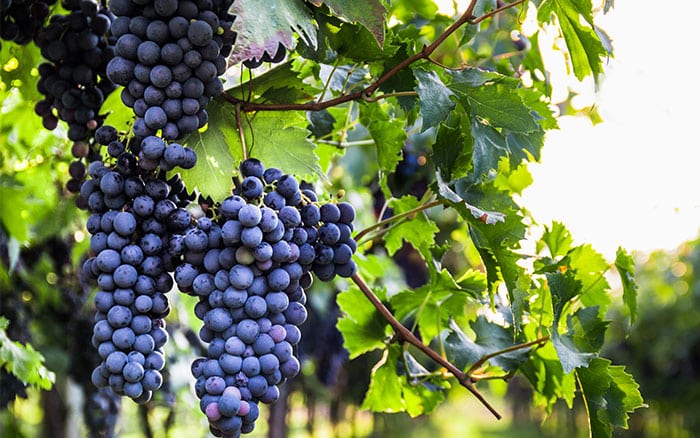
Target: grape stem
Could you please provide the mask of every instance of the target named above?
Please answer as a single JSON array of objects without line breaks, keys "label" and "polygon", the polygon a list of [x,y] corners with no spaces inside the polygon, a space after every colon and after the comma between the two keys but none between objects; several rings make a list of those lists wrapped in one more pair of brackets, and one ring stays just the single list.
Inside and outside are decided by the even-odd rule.
[{"label": "grape stem", "polygon": [[479,391],[475,387],[470,376],[459,369],[446,359],[419,340],[414,334],[397,320],[392,313],[381,301],[374,293],[358,273],[356,273],[351,278],[373,305],[392,327],[400,340],[407,342],[416,347],[434,361],[439,364],[456,377],[460,384],[470,392],[498,419],[502,419],[501,415]]},{"label": "grape stem", "polygon": [[243,131],[241,116],[241,104],[236,105],[235,115],[237,128],[240,138],[242,153],[242,161],[247,160],[247,148],[245,139],[245,135]]},{"label": "grape stem", "polygon": [[434,51],[451,35],[464,24],[477,24],[506,10],[512,8],[525,2],[525,0],[516,0],[478,17],[473,15],[478,0],[472,0],[464,13],[430,44],[423,46],[421,51],[405,59],[386,72],[368,86],[356,92],[341,95],[335,98],[324,101],[317,101],[305,103],[277,104],[251,102],[239,99],[227,93],[222,94],[223,99],[237,106],[244,112],[267,111],[289,111],[293,110],[318,111],[344,103],[357,100],[373,100],[372,95],[386,82],[400,71],[420,60],[429,60]]},{"label": "grape stem", "polygon": [[540,347],[544,345],[550,338],[549,336],[545,336],[535,340],[511,346],[504,349],[495,351],[487,354],[482,357],[474,363],[466,373],[467,375],[471,376],[474,372],[476,370],[489,360],[494,357],[516,351],[523,349],[529,348],[535,346]]}]

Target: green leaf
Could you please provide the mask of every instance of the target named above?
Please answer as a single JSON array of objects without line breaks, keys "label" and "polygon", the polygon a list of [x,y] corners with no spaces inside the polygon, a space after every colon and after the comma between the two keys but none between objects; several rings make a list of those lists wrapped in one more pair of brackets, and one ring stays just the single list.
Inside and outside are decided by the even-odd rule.
[{"label": "green leaf", "polygon": [[423,118],[422,131],[438,126],[441,122],[445,121],[451,112],[455,108],[455,104],[451,98],[454,94],[442,81],[435,72],[418,69],[414,69],[413,72],[418,84],[416,88],[419,98],[420,111]]},{"label": "green leaf", "polygon": [[[259,159],[268,167],[274,167],[282,169],[289,174],[307,178],[326,178],[319,165],[319,159],[315,152],[316,147],[308,138],[309,132],[307,128],[308,122],[302,113],[296,112],[267,112],[263,111],[255,114],[250,120],[243,122],[243,128],[246,135],[246,143],[248,147],[248,155]],[[230,146],[235,150],[241,150],[240,138],[236,137]]]},{"label": "green leaf", "polygon": [[546,274],[547,280],[552,297],[554,324],[553,324],[555,331],[567,303],[580,294],[582,289],[582,283],[570,269],[565,272],[558,271]]},{"label": "green leaf", "polygon": [[534,391],[533,400],[536,405],[544,407],[548,414],[552,412],[552,409],[556,402],[561,399],[565,400],[570,409],[573,405],[576,387],[576,382],[574,373],[565,373],[557,353],[552,344],[548,343],[542,347],[535,350],[531,353],[529,360],[522,365],[519,370],[530,382]]},{"label": "green leaf", "polygon": [[545,230],[540,240],[537,244],[539,251],[543,244],[547,246],[552,258],[562,257],[568,253],[573,244],[573,237],[563,223],[557,221],[553,221],[551,227],[545,226]]},{"label": "green leaf", "polygon": [[0,317],[0,365],[24,383],[30,385],[46,390],[50,389],[55,380],[55,374],[49,370],[44,365],[44,359],[43,355],[35,350],[31,344],[23,344],[11,340],[8,336],[6,332],[9,322],[5,317]]},{"label": "green leaf", "polygon": [[372,370],[370,384],[364,400],[361,407],[376,412],[386,412],[390,413],[401,412],[405,410],[402,394],[402,385],[400,377],[397,374],[397,363],[401,353],[400,346],[393,345],[385,350],[382,357]]},{"label": "green leaf", "polygon": [[294,70],[292,61],[288,61],[278,65],[262,74],[256,76],[252,79],[234,87],[225,85],[227,90],[226,93],[240,100],[249,100],[252,98],[268,103],[292,103],[312,99],[318,90],[313,86],[299,79],[299,72]]},{"label": "green leaf", "polygon": [[367,352],[385,347],[387,324],[372,304],[357,287],[350,287],[349,289],[340,293],[337,297],[337,302],[343,315],[338,321],[337,328],[342,333],[345,347],[348,351],[351,359]]},{"label": "green leaf", "polygon": [[582,81],[586,76],[593,75],[596,79],[603,72],[602,57],[607,56],[607,52],[594,28],[593,21],[591,0],[545,0],[540,6],[538,12],[538,22],[552,22],[552,16],[556,15],[564,37],[576,78]]},{"label": "green leaf", "polygon": [[592,359],[596,357],[603,344],[605,331],[610,322],[601,320],[597,306],[580,309],[574,314],[566,316],[568,329],[563,335],[556,330],[552,333],[552,342],[562,363],[563,371],[567,374],[577,368],[587,366]]},{"label": "green leaf", "polygon": [[[411,244],[415,249],[419,251],[425,260],[431,260],[430,249],[435,244],[434,235],[440,231],[437,225],[433,221],[428,218],[424,212],[418,212],[416,215],[394,222],[390,227],[384,236],[385,245],[389,255],[393,255],[402,247],[404,242]],[[411,195],[407,195],[398,199],[392,199],[388,205],[392,208],[394,215],[403,213],[418,207],[421,205],[420,200]]]},{"label": "green leaf", "polygon": [[377,157],[380,170],[389,173],[393,172],[402,156],[402,149],[407,139],[407,135],[404,129],[404,121],[400,118],[390,114],[388,106],[385,109],[379,102],[370,104],[362,105],[360,112],[360,121],[368,130],[375,143],[377,151]]},{"label": "green leaf", "polygon": [[189,190],[196,189],[205,196],[209,196],[215,201],[220,201],[230,195],[233,188],[232,178],[237,167],[237,163],[242,155],[240,147],[236,150],[228,146],[235,142],[241,144],[235,129],[236,123],[234,115],[227,106],[216,98],[208,105],[209,123],[207,129],[203,132],[195,132],[184,138],[182,143],[193,149],[196,153],[198,159],[196,165],[190,170],[179,169],[171,173],[179,173]]},{"label": "green leaf", "polygon": [[449,182],[462,177],[466,176],[471,162],[471,157],[473,149],[473,138],[470,133],[464,133],[460,117],[456,115],[446,123],[440,124],[438,130],[435,142],[432,147],[433,153],[429,156],[433,161],[438,172],[443,180]]},{"label": "green leaf", "polygon": [[519,208],[508,193],[497,189],[492,183],[475,186],[470,184],[468,180],[464,179],[456,182],[456,188],[460,198],[470,201],[486,212],[499,212],[500,216],[497,221],[495,215],[483,215],[478,218],[463,205],[454,205],[458,212],[467,220],[469,227],[469,234],[481,257],[486,268],[489,287],[491,294],[498,280],[503,278],[510,295],[516,289],[518,278],[522,275],[523,269],[516,264],[522,257],[514,251],[520,249],[520,242],[525,236],[525,227],[522,216],[519,212]]},{"label": "green leaf", "polygon": [[402,291],[392,296],[390,300],[395,315],[398,320],[403,321],[410,317],[414,318],[423,339],[427,342],[437,336],[448,324],[451,318],[465,315],[466,308],[470,295],[468,291],[460,287],[445,268],[437,273],[432,275],[429,283],[416,289]]},{"label": "green leaf", "polygon": [[381,47],[384,42],[384,18],[386,11],[380,0],[308,0],[317,7],[324,3],[326,4],[334,15],[339,17],[352,23],[359,23],[369,30]]},{"label": "green leaf", "polygon": [[633,324],[635,322],[637,313],[637,296],[638,286],[634,278],[635,269],[634,266],[634,260],[621,246],[616,253],[615,266],[620,276],[623,289],[623,301],[629,312],[631,321]]},{"label": "green leaf", "polygon": [[130,129],[135,117],[133,111],[125,106],[121,99],[121,92],[124,87],[119,87],[107,96],[101,107],[101,114],[107,114],[103,124],[112,126],[121,132],[128,132]]},{"label": "green leaf", "polygon": [[474,178],[478,180],[486,176],[489,171],[493,169],[497,169],[499,160],[508,155],[508,147],[505,139],[502,134],[492,127],[484,124],[472,118],[471,126],[471,130],[474,141],[473,148],[473,168]]},{"label": "green leaf", "polygon": [[[453,320],[450,324],[449,330],[444,332],[444,344],[447,358],[459,368],[465,370],[485,356],[514,346],[515,335],[512,330],[487,320],[485,316],[479,315],[475,321],[470,324],[476,335],[475,340],[470,339]],[[527,360],[530,352],[530,348],[525,348],[503,354],[497,355],[489,359],[489,363],[502,369],[507,372],[516,370],[523,363]]]},{"label": "green leaf", "polygon": [[597,358],[591,361],[587,368],[581,368],[576,371],[579,380],[589,419],[591,438],[610,437],[614,427],[628,428],[628,414],[639,408],[644,406],[643,399],[639,391],[639,386],[630,374],[626,373],[623,366],[612,366],[609,360],[601,358]]},{"label": "green leaf", "polygon": [[413,417],[433,411],[446,398],[443,389],[448,388],[448,384],[431,379],[417,379],[407,375],[410,369],[425,374],[426,370],[406,351],[402,356],[402,349],[400,345],[393,344],[385,350],[383,356],[372,370],[371,379],[369,387],[362,405],[362,409],[369,409],[374,412],[384,412],[389,413],[406,412]]},{"label": "green leaf", "polygon": [[601,315],[605,314],[611,302],[610,287],[605,275],[610,266],[608,262],[603,255],[593,249],[590,244],[586,244],[575,247],[568,254],[570,268],[575,271],[577,279],[581,280],[582,288],[582,292],[580,298],[582,304],[587,307],[598,306],[600,311]]},{"label": "green leaf", "polygon": [[294,48],[293,32],[296,32],[307,45],[316,47],[317,43],[316,36],[316,28],[310,12],[306,7],[303,0],[287,0],[283,1],[271,0],[238,0],[233,3],[230,13],[236,16],[232,28],[237,34],[236,42],[228,62],[237,63],[251,58],[260,59],[266,51],[269,55],[274,55],[280,43],[290,50]]},{"label": "green leaf", "polygon": [[447,86],[458,98],[462,105],[469,110],[472,117],[488,121],[489,125],[495,128],[500,128],[515,132],[531,132],[537,130],[539,126],[532,111],[525,103],[519,91],[517,83],[492,73],[485,73],[475,69],[470,69],[457,73],[453,73],[452,82]]},{"label": "green leaf", "polygon": [[513,89],[500,84],[494,84],[468,89],[466,96],[468,105],[471,109],[471,115],[488,121],[490,126],[506,129],[517,132],[531,132],[538,129],[538,125],[530,109],[524,103],[519,93]]}]

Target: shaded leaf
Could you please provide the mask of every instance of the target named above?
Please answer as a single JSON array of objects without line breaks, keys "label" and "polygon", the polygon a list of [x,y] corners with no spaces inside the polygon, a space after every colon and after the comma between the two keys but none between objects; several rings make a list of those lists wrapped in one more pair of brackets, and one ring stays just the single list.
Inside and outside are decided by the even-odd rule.
[{"label": "shaded leaf", "polygon": [[[514,346],[515,335],[512,330],[487,320],[485,316],[479,315],[475,321],[470,324],[477,337],[473,340],[469,338],[454,321],[451,321],[449,330],[445,332],[444,343],[447,356],[460,369],[465,370],[485,356]],[[507,372],[516,370],[520,365],[526,361],[530,353],[531,348],[524,348],[495,356],[489,359],[488,363],[501,368]]]},{"label": "shaded leaf", "polygon": [[458,178],[466,176],[471,162],[471,158],[473,147],[473,138],[469,132],[464,133],[461,123],[461,118],[455,115],[454,120],[447,121],[449,124],[440,124],[438,130],[435,142],[432,147],[432,153],[430,156],[434,163],[437,171],[443,180],[448,182]]},{"label": "shaded leaf", "polygon": [[552,344],[548,343],[532,352],[528,360],[518,369],[530,382],[534,391],[533,398],[534,403],[538,406],[542,406],[548,414],[552,412],[552,408],[558,400],[562,399],[566,401],[568,407],[572,408],[576,387],[576,382],[574,373],[564,373],[561,362]]},{"label": "shaded leaf", "polygon": [[402,149],[407,139],[407,135],[404,129],[404,121],[389,114],[388,110],[383,109],[380,104],[375,103],[362,106],[360,112],[360,121],[368,130],[376,145],[378,163],[381,170],[388,173],[393,172],[402,156]]},{"label": "shaded leaf", "polygon": [[601,358],[597,358],[591,361],[587,368],[581,368],[576,371],[581,387],[581,392],[584,399],[588,414],[591,437],[595,438],[612,436],[613,427],[628,427],[628,414],[641,407],[645,406],[639,390],[639,386],[634,380],[632,376],[625,371],[623,366],[613,366],[609,360]]},{"label": "shaded leaf", "polygon": [[577,310],[575,314],[567,316],[567,332],[562,334],[555,330],[552,334],[552,342],[561,361],[564,372],[568,373],[577,368],[588,366],[589,362],[595,358],[603,345],[605,332],[609,323],[600,319],[597,307],[590,307]]},{"label": "shaded leaf", "polygon": [[423,120],[422,131],[438,126],[441,122],[445,121],[455,106],[451,98],[454,94],[442,81],[435,72],[418,69],[414,69],[413,72],[417,82],[416,92],[418,93],[420,110]]}]

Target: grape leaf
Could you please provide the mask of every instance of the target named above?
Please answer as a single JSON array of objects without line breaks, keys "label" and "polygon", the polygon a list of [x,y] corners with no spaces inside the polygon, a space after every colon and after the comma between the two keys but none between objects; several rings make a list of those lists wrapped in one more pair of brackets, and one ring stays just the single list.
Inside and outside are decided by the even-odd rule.
[{"label": "grape leaf", "polygon": [[[412,216],[396,222],[390,227],[384,236],[385,245],[389,255],[394,255],[403,245],[404,241],[412,245],[427,260],[431,260],[430,249],[435,244],[434,237],[439,230],[436,224],[426,216],[425,212],[420,212]],[[389,205],[393,210],[394,215],[400,214],[420,206],[420,200],[412,196],[408,195],[401,198],[391,200]]]},{"label": "grape leaf", "polygon": [[635,270],[634,265],[634,260],[621,246],[616,253],[615,265],[617,270],[618,270],[623,288],[623,301],[630,314],[631,323],[634,323],[636,319],[637,309],[637,294],[638,286],[634,278],[634,274]]},{"label": "grape leaf", "polygon": [[191,169],[176,169],[170,173],[179,173],[189,190],[196,189],[205,196],[209,196],[215,201],[220,201],[231,194],[233,187],[232,178],[241,155],[240,151],[234,156],[229,145],[237,140],[240,145],[235,129],[236,123],[233,113],[219,99],[214,99],[208,106],[209,121],[208,128],[203,132],[194,132],[183,139],[182,143],[193,149],[197,155],[197,164]]},{"label": "grape leaf", "polygon": [[613,427],[628,427],[628,414],[639,408],[644,406],[643,399],[639,391],[639,386],[634,380],[632,376],[625,371],[623,366],[613,366],[609,360],[601,358],[597,358],[591,361],[587,368],[581,368],[576,371],[578,376],[589,419],[590,433],[592,438],[608,437],[612,435]]},{"label": "grape leaf", "polygon": [[[325,178],[325,174],[321,170],[318,157],[314,151],[316,147],[308,138],[309,133],[307,129],[308,123],[303,113],[295,112],[263,112],[257,113],[249,119],[243,121],[243,129],[245,133],[248,156],[257,158],[263,162],[266,167],[276,167],[287,173],[302,177],[318,177]],[[232,152],[242,150],[240,136],[236,136],[228,141]]]},{"label": "grape leaf", "polygon": [[454,94],[442,81],[435,72],[416,69],[413,72],[418,84],[416,88],[419,98],[420,111],[423,118],[422,132],[437,125],[446,120],[450,113],[455,107],[455,103],[450,99]]},{"label": "grape leaf", "polygon": [[433,339],[447,325],[451,318],[465,315],[465,307],[471,292],[460,287],[445,268],[437,273],[432,275],[429,283],[416,289],[402,291],[392,296],[390,301],[395,315],[398,320],[402,321],[409,317],[413,317],[416,321],[422,337],[426,341]]},{"label": "grape leaf", "polygon": [[473,117],[485,120],[493,127],[507,129],[514,132],[531,132],[539,128],[531,108],[523,101],[523,96],[527,96],[528,100],[532,100],[532,96],[521,95],[519,83],[511,78],[492,72],[473,68],[451,73],[451,81],[447,86]]},{"label": "grape leaf", "polygon": [[397,364],[401,353],[399,345],[392,345],[384,351],[382,358],[372,369],[370,384],[361,407],[364,409],[369,409],[375,412],[401,412],[405,410],[402,394],[402,386],[400,378],[397,374]]},{"label": "grape leaf", "polygon": [[568,331],[562,334],[557,329],[552,332],[552,342],[561,361],[564,372],[568,373],[579,367],[585,367],[597,356],[597,352],[601,349],[604,339],[604,335],[609,322],[601,320],[597,307],[586,307],[578,310],[575,314],[567,316]]},{"label": "grape leaf", "polygon": [[[471,323],[471,327],[476,335],[475,340],[470,339],[454,321],[450,321],[449,329],[443,333],[445,349],[448,359],[461,369],[465,370],[486,355],[514,346],[514,334],[512,330],[487,320],[485,316],[479,315],[476,320]],[[526,361],[529,355],[530,349],[525,348],[495,356],[488,362],[507,371],[513,371]]]},{"label": "grape leaf", "polygon": [[471,115],[488,121],[489,125],[496,128],[502,128],[517,132],[531,132],[537,130],[539,126],[536,121],[531,109],[525,105],[517,89],[498,83],[466,89],[452,85],[450,89],[457,94],[471,111]]},{"label": "grape leaf", "polygon": [[293,69],[293,62],[287,61],[235,87],[228,88],[226,92],[230,95],[240,100],[250,100],[254,98],[262,102],[271,103],[292,103],[312,99],[318,90],[311,85],[299,79],[299,73]]},{"label": "grape leaf", "polygon": [[101,108],[101,114],[107,114],[103,124],[111,126],[122,132],[127,132],[130,130],[130,126],[133,122],[135,117],[133,111],[125,106],[121,99],[121,92],[124,87],[119,87],[107,96]]},{"label": "grape leaf", "polygon": [[402,156],[402,148],[407,139],[407,135],[404,129],[404,124],[402,119],[393,117],[389,114],[388,109],[384,109],[380,102],[367,105],[362,105],[360,113],[360,121],[367,128],[375,143],[377,150],[377,157],[379,166],[381,170],[388,173],[393,172]]},{"label": "grape leaf", "polygon": [[352,23],[359,23],[369,30],[381,47],[384,42],[384,18],[386,11],[380,0],[308,0],[316,6],[320,6],[325,3],[334,15]]},{"label": "grape leaf", "polygon": [[432,147],[433,152],[430,156],[434,163],[438,173],[443,180],[448,182],[466,176],[471,162],[471,157],[473,149],[473,137],[469,134],[464,134],[462,126],[462,118],[453,113],[452,118],[445,123],[440,124],[438,130],[435,142]]},{"label": "grape leaf", "polygon": [[602,316],[606,313],[608,307],[612,301],[610,294],[610,286],[604,274],[610,268],[609,264],[603,255],[593,249],[589,243],[575,247],[568,254],[570,268],[575,271],[577,279],[581,280],[582,286],[582,292],[580,297],[581,303],[585,306],[598,306]]},{"label": "grape leaf", "polygon": [[349,289],[340,293],[337,297],[337,302],[343,314],[339,319],[337,325],[338,330],[343,334],[345,348],[348,350],[351,359],[367,352],[385,347],[387,325],[385,321],[371,303],[357,287],[350,287]]},{"label": "grape leaf", "polygon": [[443,389],[448,388],[449,384],[431,379],[414,379],[407,375],[407,370],[419,368],[425,370],[409,353],[402,354],[401,345],[393,344],[385,350],[383,356],[373,368],[369,387],[362,405],[362,409],[369,409],[375,412],[385,412],[389,413],[406,412],[413,417],[433,411],[444,399],[445,395]]},{"label": "grape leaf", "polygon": [[448,200],[452,203],[458,205],[460,212],[467,211],[471,214],[473,218],[477,219],[489,225],[505,221],[505,215],[497,211],[487,211],[470,204],[454,191],[443,179],[439,169],[436,173],[436,182],[439,195],[443,198]]},{"label": "grape leaf", "polygon": [[576,387],[576,382],[574,373],[565,373],[556,351],[550,342],[541,347],[535,350],[530,355],[529,360],[522,364],[519,370],[531,383],[534,391],[533,400],[536,405],[544,407],[548,414],[552,412],[552,408],[559,399],[564,399],[570,409],[573,405]]},{"label": "grape leaf", "polygon": [[545,0],[540,6],[538,12],[538,22],[552,22],[555,14],[558,19],[570,57],[574,73],[577,79],[582,80],[587,76],[593,75],[596,80],[603,71],[602,62],[602,57],[607,56],[608,52],[604,46],[595,30],[593,23],[592,8],[590,0],[580,0],[576,1],[566,0]]},{"label": "grape leaf", "polygon": [[526,228],[523,223],[519,208],[508,193],[497,189],[492,182],[473,185],[467,178],[455,182],[455,188],[460,198],[468,200],[486,212],[498,212],[500,220],[496,220],[492,215],[483,215],[477,219],[463,204],[454,205],[458,212],[469,222],[469,234],[481,256],[487,271],[487,277],[491,294],[496,283],[501,277],[505,282],[509,293],[515,290],[518,278],[522,275],[523,269],[516,264],[522,257],[514,251],[520,248],[520,242],[524,237]]},{"label": "grape leaf", "polygon": [[0,317],[0,366],[5,368],[8,372],[13,374],[20,380],[25,383],[46,390],[50,389],[55,380],[55,374],[44,366],[44,356],[39,352],[35,350],[31,344],[23,344],[11,340],[5,331],[10,322],[4,317]]},{"label": "grape leaf", "polygon": [[251,58],[260,59],[266,51],[269,55],[274,55],[280,43],[290,50],[294,48],[293,31],[297,33],[308,46],[317,46],[316,30],[312,16],[302,0],[238,0],[233,3],[230,13],[236,16],[232,28],[238,35],[228,62],[237,63]]},{"label": "grape leaf", "polygon": [[582,289],[582,283],[571,269],[564,272],[559,271],[546,274],[547,282],[551,293],[553,309],[554,321],[553,326],[555,331],[563,313],[566,304],[581,293]]},{"label": "grape leaf", "polygon": [[553,221],[551,227],[545,226],[545,230],[541,238],[537,243],[538,251],[541,251],[543,245],[546,245],[549,250],[551,257],[555,258],[563,256],[567,254],[571,248],[573,243],[573,237],[563,223],[557,221]]}]

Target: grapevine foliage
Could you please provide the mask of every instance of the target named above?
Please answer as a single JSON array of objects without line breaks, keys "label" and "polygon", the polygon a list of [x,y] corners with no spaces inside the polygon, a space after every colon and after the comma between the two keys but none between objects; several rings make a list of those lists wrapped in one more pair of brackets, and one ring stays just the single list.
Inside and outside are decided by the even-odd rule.
[{"label": "grapevine foliage", "polygon": [[[544,226],[531,253],[524,248],[535,219],[514,198],[532,181],[526,163],[539,160],[546,131],[557,128],[549,78],[537,42],[547,23],[557,25],[575,77],[598,79],[611,49],[608,37],[594,23],[591,2],[475,0],[452,17],[438,14],[432,2],[326,1],[110,1],[106,10],[87,0],[63,2],[69,18],[53,15],[51,30],[28,36],[7,30],[2,47],[3,116],[20,122],[1,126],[12,148],[2,152],[3,177],[0,181],[0,221],[8,236],[8,267],[18,261],[19,247],[40,238],[47,208],[59,208],[58,198],[73,197],[78,207],[91,213],[84,223],[91,236],[82,274],[96,286],[93,346],[99,351],[92,382],[146,404],[162,384],[167,352],[164,318],[173,318],[166,295],[173,285],[199,300],[193,311],[203,325],[196,329],[207,350],[191,364],[197,396],[214,434],[228,436],[253,431],[260,403],[273,404],[280,396],[279,386],[299,372],[303,360],[296,348],[305,329],[307,294],[313,294],[311,276],[334,283],[337,327],[349,359],[379,353],[361,407],[377,412],[408,412],[412,417],[434,411],[454,384],[466,387],[495,417],[500,417],[477,382],[523,375],[532,385],[534,403],[549,414],[559,400],[585,399],[592,436],[609,436],[643,401],[632,376],[600,355],[613,297],[606,275],[613,265],[622,277],[623,301],[633,321],[636,316],[636,287],[631,257],[621,248],[612,264],[587,244],[576,244],[563,223]],[[7,371],[26,383],[46,387],[54,378],[32,346],[21,347],[6,336],[2,319],[0,351]],[[58,134],[77,142],[62,145],[77,158],[69,167],[63,155],[48,165],[43,159],[53,154],[55,137],[42,137],[41,121],[17,97],[37,101],[37,79],[30,72],[42,54],[55,63],[39,69],[39,90],[46,98],[36,111]],[[75,48],[64,61],[64,41],[46,37],[65,33],[65,25],[92,39]],[[36,180],[55,176],[75,195],[59,190],[36,193]],[[16,9],[45,2],[14,1],[3,7],[3,22],[14,22]],[[525,36],[521,22],[526,12],[535,12],[539,29]],[[82,49],[95,55],[94,65],[80,67]],[[12,167],[30,148],[34,151],[29,165]],[[105,81],[97,99],[81,98]],[[37,53],[28,42],[32,37],[43,50]],[[13,213],[20,204],[23,221]]]}]

